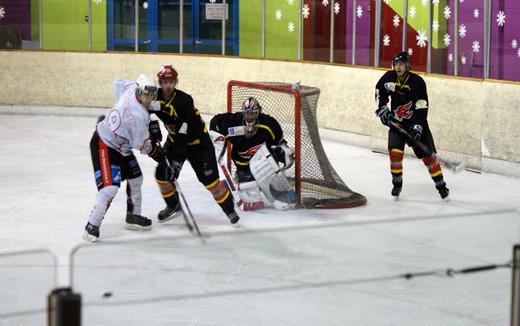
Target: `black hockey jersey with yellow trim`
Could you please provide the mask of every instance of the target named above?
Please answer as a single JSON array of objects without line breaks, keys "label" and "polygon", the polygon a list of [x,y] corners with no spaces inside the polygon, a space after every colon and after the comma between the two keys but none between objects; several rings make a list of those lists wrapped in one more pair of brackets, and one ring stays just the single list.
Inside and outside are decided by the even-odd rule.
[{"label": "black hockey jersey with yellow trim", "polygon": [[228,131],[238,127],[243,127],[243,120],[241,111],[234,113],[224,113],[215,115],[210,122],[210,129],[224,135],[229,142],[233,145],[232,154],[232,158],[236,165],[241,166],[245,166],[249,165],[249,161],[261,144],[266,143],[268,149],[273,145],[278,145],[283,138],[283,132],[278,122],[272,117],[266,114],[260,113],[256,121],[256,132],[254,136],[250,137],[243,135],[234,135]]},{"label": "black hockey jersey with yellow trim", "polygon": [[429,105],[426,85],[422,77],[412,72],[408,72],[402,83],[399,79],[396,72],[393,70],[386,72],[379,80],[376,85],[375,97],[378,107],[385,106],[391,97],[391,110],[394,118],[407,128],[411,128],[414,124],[419,124],[424,127],[427,123],[427,114]]},{"label": "black hockey jersey with yellow trim", "polygon": [[192,146],[196,145],[207,146],[211,145],[211,142],[206,125],[199,111],[194,106],[193,98],[188,94],[176,88],[172,97],[168,99],[165,98],[163,91],[159,89],[157,100],[161,103],[161,109],[157,112],[153,112],[164,124],[168,132],[167,141],[171,142],[173,155],[180,160],[185,160],[187,153],[187,146]]}]

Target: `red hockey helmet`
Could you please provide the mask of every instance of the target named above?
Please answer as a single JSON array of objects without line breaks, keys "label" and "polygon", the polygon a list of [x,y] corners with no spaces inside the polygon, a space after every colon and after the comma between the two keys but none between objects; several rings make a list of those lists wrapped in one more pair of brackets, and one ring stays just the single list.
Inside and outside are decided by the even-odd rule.
[{"label": "red hockey helmet", "polygon": [[177,81],[178,73],[172,65],[163,65],[163,66],[159,72],[157,74],[158,79],[161,80],[172,80]]}]

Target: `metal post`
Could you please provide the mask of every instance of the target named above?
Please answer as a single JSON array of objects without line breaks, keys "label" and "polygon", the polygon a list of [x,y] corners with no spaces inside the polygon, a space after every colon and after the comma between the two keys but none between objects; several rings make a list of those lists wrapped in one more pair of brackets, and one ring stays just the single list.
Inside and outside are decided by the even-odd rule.
[{"label": "metal post", "polygon": [[262,3],[262,22],[261,41],[261,57],[264,58],[266,57],[266,0],[263,0]]},{"label": "metal post", "polygon": [[491,32],[491,0],[484,0],[484,74],[483,78],[489,78],[490,74],[490,52],[491,42],[490,38]]},{"label": "metal post", "polygon": [[374,55],[374,65],[375,67],[379,67],[380,63],[381,41],[381,27],[382,5],[382,0],[376,0],[375,25],[374,35],[375,39],[374,46],[375,44]]},{"label": "metal post", "polygon": [[408,7],[408,0],[405,0],[404,3],[404,9],[403,22],[402,41],[402,51],[407,51],[407,27]]},{"label": "metal post", "polygon": [[302,12],[303,4],[302,0],[299,0],[299,4],[298,23],[298,44],[297,55],[297,59],[300,60],[302,59],[302,46],[303,40],[302,42],[303,34],[303,30],[302,26],[303,26]]},{"label": "metal post", "polygon": [[428,18],[428,44],[427,63],[426,70],[429,74],[430,73],[432,68],[432,52],[433,30],[432,26],[433,18],[433,10],[431,2],[428,2],[428,13],[429,11]]},{"label": "metal post", "polygon": [[511,309],[510,326],[520,326],[520,318],[519,314],[520,306],[520,245],[516,244],[513,248],[512,269],[511,294]]},{"label": "metal post", "polygon": [[87,18],[88,38],[88,50],[91,51],[92,51],[92,8],[92,2],[91,0],[87,0],[88,4],[87,5],[88,11]]},{"label": "metal post", "polygon": [[454,74],[456,77],[459,73],[458,69],[459,51],[459,43],[458,38],[459,40],[458,19],[458,1],[454,1],[454,53],[453,57],[454,65]]},{"label": "metal post", "polygon": [[329,62],[332,63],[334,62],[334,24],[335,20],[334,13],[334,0],[329,4],[330,6],[330,31],[329,36],[330,40],[329,53]]},{"label": "metal post", "polygon": [[135,25],[134,38],[135,38],[134,42],[134,46],[135,52],[138,52],[139,50],[139,0],[135,0],[135,11],[134,15],[135,19]]},{"label": "metal post", "polygon": [[180,0],[180,4],[179,21],[180,26],[179,27],[179,53],[183,53],[183,35],[184,15],[184,0]]},{"label": "metal post", "polygon": [[43,12],[42,1],[44,0],[39,0],[38,3],[38,11],[39,29],[39,48],[42,49],[43,49],[43,22],[42,18],[43,16]]},{"label": "metal post", "polygon": [[352,57],[351,61],[352,65],[355,65],[356,61],[356,17],[357,19],[356,12],[356,8],[357,2],[358,1],[354,0],[352,2],[353,7],[352,24]]},{"label": "metal post", "polygon": [[226,0],[223,0],[222,3],[223,10],[222,13],[222,55],[225,55],[226,53]]}]

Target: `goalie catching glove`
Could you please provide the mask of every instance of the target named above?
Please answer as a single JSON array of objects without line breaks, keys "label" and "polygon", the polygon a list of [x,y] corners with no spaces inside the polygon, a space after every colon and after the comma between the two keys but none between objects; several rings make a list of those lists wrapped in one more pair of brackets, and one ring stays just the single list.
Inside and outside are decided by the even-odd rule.
[{"label": "goalie catching glove", "polygon": [[279,145],[277,145],[271,146],[272,153],[276,160],[277,161],[283,164],[283,169],[286,169],[291,167],[294,162],[294,157],[295,153],[294,149],[288,146],[286,141],[284,139],[280,141]]}]

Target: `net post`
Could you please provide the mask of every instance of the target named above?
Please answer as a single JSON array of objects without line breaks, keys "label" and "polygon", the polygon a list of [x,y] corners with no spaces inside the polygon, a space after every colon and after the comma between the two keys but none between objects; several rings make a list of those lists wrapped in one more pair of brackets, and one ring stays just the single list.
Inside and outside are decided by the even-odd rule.
[{"label": "net post", "polygon": [[511,315],[510,326],[520,326],[520,315],[519,317],[520,309],[520,248],[520,244],[516,244],[513,248],[512,268],[511,269],[512,273],[511,292]]},{"label": "net post", "polygon": [[294,136],[295,156],[294,160],[295,176],[295,191],[298,197],[297,206],[301,206],[302,202],[301,183],[301,120],[301,95],[299,91],[295,89],[292,89],[292,93],[295,99],[295,124]]}]

